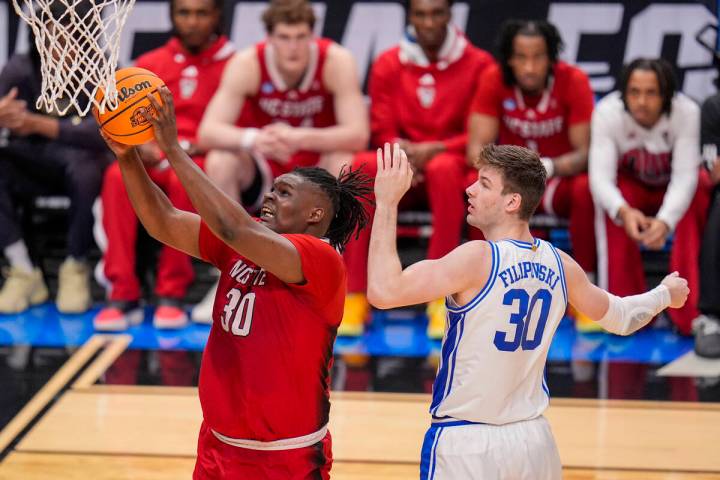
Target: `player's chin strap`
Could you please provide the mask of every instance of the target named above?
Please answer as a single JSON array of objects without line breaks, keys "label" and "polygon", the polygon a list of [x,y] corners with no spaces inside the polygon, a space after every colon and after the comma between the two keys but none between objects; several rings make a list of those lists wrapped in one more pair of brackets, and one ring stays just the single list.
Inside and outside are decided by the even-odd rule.
[{"label": "player's chin strap", "polygon": [[638,330],[651,321],[653,317],[669,306],[671,298],[668,288],[662,284],[651,290],[642,294],[620,298],[606,291],[609,299],[609,307],[607,313],[597,322],[606,330],[617,335],[628,335]]}]

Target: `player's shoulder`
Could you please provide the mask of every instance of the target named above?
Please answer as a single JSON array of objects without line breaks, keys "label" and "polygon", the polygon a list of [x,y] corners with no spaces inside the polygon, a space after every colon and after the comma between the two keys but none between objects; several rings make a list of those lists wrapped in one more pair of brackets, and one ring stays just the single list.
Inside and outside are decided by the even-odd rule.
[{"label": "player's shoulder", "polygon": [[345,65],[349,63],[355,65],[355,60],[351,51],[345,47],[330,39],[320,38],[317,43],[322,46],[325,43],[327,50],[327,57],[326,62],[331,63],[329,64]]},{"label": "player's shoulder", "polygon": [[247,77],[248,74],[259,74],[260,68],[260,62],[257,49],[255,45],[253,45],[236,51],[229,60],[226,68],[226,72],[230,72],[233,76],[238,76]]},{"label": "player's shoulder", "polygon": [[605,96],[600,100],[597,103],[595,107],[594,114],[597,117],[617,117],[622,115],[625,110],[620,91],[613,91]]},{"label": "player's shoulder", "polygon": [[139,56],[135,61],[135,65],[139,66],[162,65],[173,60],[174,53],[170,46],[170,42],[154,49],[148,51]]},{"label": "player's shoulder", "polygon": [[566,79],[577,80],[577,79],[584,80],[589,78],[587,74],[579,67],[560,60],[555,63],[553,70],[555,76]]},{"label": "player's shoulder", "polygon": [[494,61],[483,71],[482,76],[483,81],[495,83],[499,84],[503,84],[503,72],[500,64]]},{"label": "player's shoulder", "polygon": [[474,45],[468,41],[464,54],[468,56],[473,59],[473,60],[488,66],[495,63],[493,56],[490,53],[483,49]]},{"label": "player's shoulder", "polygon": [[373,67],[377,67],[379,66],[387,68],[392,67],[398,67],[401,65],[400,56],[400,45],[394,45],[380,53],[373,62]]},{"label": "player's shoulder", "polygon": [[681,116],[683,117],[691,115],[699,115],[700,111],[700,108],[696,102],[686,95],[681,92],[677,92],[672,99],[672,105],[671,116]]}]

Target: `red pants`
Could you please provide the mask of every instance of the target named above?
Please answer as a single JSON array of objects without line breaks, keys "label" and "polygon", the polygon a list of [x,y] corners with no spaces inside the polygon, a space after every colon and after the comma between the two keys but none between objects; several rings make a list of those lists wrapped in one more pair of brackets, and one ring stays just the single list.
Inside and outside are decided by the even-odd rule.
[{"label": "red pants", "polygon": [[[468,185],[469,172],[475,170],[466,164],[464,155],[446,152],[436,156],[427,163],[423,172],[425,182],[412,188],[401,203],[400,208],[419,196],[427,197],[433,219],[433,232],[430,238],[427,255],[428,259],[436,259],[445,255],[460,244],[462,231],[465,224],[466,212],[465,189]],[[344,256],[348,272],[348,292],[365,292],[367,288],[367,260],[374,208],[369,211],[371,223],[361,232],[357,240],[353,239],[347,246]],[[360,152],[355,157],[352,169],[363,167],[364,172],[374,178],[377,172],[376,152]],[[475,172],[473,181],[478,177]]]},{"label": "red pants", "polygon": [[[699,315],[697,308],[699,293],[699,266],[698,262],[700,245],[710,198],[710,181],[703,171],[699,178],[698,186],[692,201],[685,214],[676,227],[670,258],[669,271],[678,271],[680,275],[688,280],[690,295],[684,307],[680,309],[667,309],[671,319],[683,334],[690,334],[692,320]],[[622,225],[617,225],[605,214],[597,214],[596,224],[598,245],[598,285],[619,296],[627,296],[641,293],[647,290],[640,248],[626,233]],[[640,210],[647,215],[655,215],[661,206],[665,193],[665,188],[651,188],[631,178],[620,176],[618,180],[618,186],[624,198],[629,205]]]},{"label": "red pants", "polygon": [[586,272],[595,272],[597,267],[595,234],[594,229],[594,205],[589,186],[588,173],[582,173],[574,176],[551,178],[547,183],[545,192],[536,212],[552,214],[562,218],[569,219],[569,230],[573,253],[573,257]]},{"label": "red pants", "polygon": [[203,422],[199,433],[197,459],[192,480],[247,480],[251,479],[264,480],[329,480],[332,463],[331,437],[329,432],[318,444],[307,447],[288,450],[267,451],[246,449],[225,444],[215,437],[208,426]]},{"label": "red pants", "polygon": [[[102,209],[102,223],[107,239],[107,249],[104,255],[104,273],[110,284],[109,300],[133,301],[140,299],[140,284],[135,272],[136,262],[136,244],[138,220],[126,191],[119,166],[116,161],[106,169],[101,193]],[[190,259],[186,254],[167,246],[163,245],[159,254],[155,291],[158,296],[176,298],[183,298],[194,275]],[[164,169],[150,168],[148,173],[153,181],[163,189],[174,206],[181,210],[195,211],[182,185],[173,170],[169,167]],[[195,161],[203,168],[205,159],[196,157]]]}]

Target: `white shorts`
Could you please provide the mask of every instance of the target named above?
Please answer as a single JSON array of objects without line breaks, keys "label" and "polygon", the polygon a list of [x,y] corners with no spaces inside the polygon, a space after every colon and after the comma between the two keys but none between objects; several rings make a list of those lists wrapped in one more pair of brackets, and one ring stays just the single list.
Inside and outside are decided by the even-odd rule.
[{"label": "white shorts", "polygon": [[425,435],[421,456],[420,480],[452,480],[475,479],[491,480],[500,479],[513,479],[552,480],[561,479],[562,471],[559,455],[549,423],[542,416],[535,419],[500,426],[459,421],[443,423],[433,423]]}]

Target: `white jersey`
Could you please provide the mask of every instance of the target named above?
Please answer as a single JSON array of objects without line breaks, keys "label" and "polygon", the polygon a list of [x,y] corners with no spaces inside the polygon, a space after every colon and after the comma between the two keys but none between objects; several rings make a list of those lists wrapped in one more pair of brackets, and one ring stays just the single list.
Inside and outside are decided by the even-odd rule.
[{"label": "white jersey", "polygon": [[567,288],[561,259],[556,249],[547,242],[536,239],[533,244],[512,240],[489,242],[492,252],[491,272],[486,284],[474,299],[464,306],[457,305],[450,296],[446,300],[448,311],[446,331],[441,350],[441,359],[433,390],[433,399],[430,409],[434,422],[473,422],[500,425],[537,418],[544,412],[549,402],[549,393],[544,376],[545,363],[553,335],[567,308]]},{"label": "white jersey", "polygon": [[619,208],[626,203],[617,185],[618,176],[626,177],[645,185],[649,189],[667,188],[663,203],[656,216],[673,229],[684,214],[695,193],[700,163],[700,109],[689,97],[679,93],[673,97],[670,114],[663,114],[653,127],[648,129],[638,124],[626,109],[619,92],[612,92],[596,104],[592,119],[592,135],[589,156],[589,178],[594,200],[612,218],[616,218]]}]

